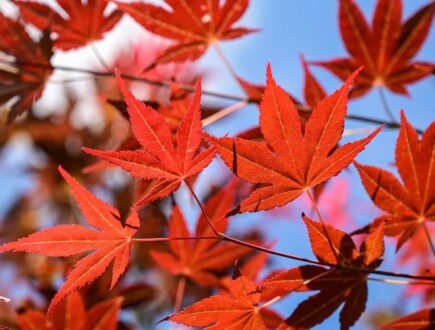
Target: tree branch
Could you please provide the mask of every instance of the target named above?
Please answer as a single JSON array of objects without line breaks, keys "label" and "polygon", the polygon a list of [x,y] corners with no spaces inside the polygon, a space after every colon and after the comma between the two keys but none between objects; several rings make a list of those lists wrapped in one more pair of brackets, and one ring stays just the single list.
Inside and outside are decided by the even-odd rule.
[{"label": "tree branch", "polygon": [[[103,72],[86,69],[55,65],[53,66],[41,63],[18,61],[13,62],[0,59],[0,63],[3,63],[20,67],[34,67],[64,71],[88,74],[100,77],[114,78],[114,72]],[[249,104],[257,104],[257,101],[242,96],[226,93],[208,90],[202,90],[202,94],[212,97],[229,100],[238,101],[243,101]],[[400,127],[398,123],[390,121],[385,121],[380,119],[357,115],[346,115],[346,119],[351,120],[382,125],[388,128],[396,129]],[[125,74],[120,75],[126,80],[142,82],[151,85],[167,88],[171,86],[172,82],[168,81],[161,81]],[[180,84],[179,87],[184,90],[190,93],[194,93],[195,89],[194,86],[184,84]],[[308,112],[312,110],[309,107],[301,105],[296,105],[296,108],[300,111]],[[419,129],[415,130],[420,134],[422,134],[423,130]]]}]

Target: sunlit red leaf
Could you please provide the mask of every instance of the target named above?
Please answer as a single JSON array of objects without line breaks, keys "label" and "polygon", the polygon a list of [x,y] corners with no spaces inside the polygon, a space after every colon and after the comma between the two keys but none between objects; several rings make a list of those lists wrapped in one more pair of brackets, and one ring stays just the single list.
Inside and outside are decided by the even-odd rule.
[{"label": "sunlit red leaf", "polygon": [[129,172],[134,176],[143,180],[153,180],[146,191],[140,198],[136,205],[142,205],[165,197],[177,190],[181,182],[201,172],[211,162],[216,152],[211,148],[199,153],[202,136],[202,125],[200,117],[200,99],[201,83],[198,81],[194,98],[179,125],[174,142],[170,128],[161,114],[137,100],[127,88],[126,84],[118,73],[117,80],[120,88],[126,100],[133,131],[136,139],[144,150],[132,151],[102,151],[85,148],[83,150]]},{"label": "sunlit red leaf", "polygon": [[396,162],[399,174],[403,182],[401,182],[390,172],[377,167],[363,165],[356,163],[364,187],[376,206],[385,211],[390,219],[385,225],[385,232],[388,236],[401,234],[398,244],[398,248],[412,236],[418,227],[428,221],[435,221],[435,191],[432,178],[435,177],[435,122],[430,125],[419,140],[417,133],[407,120],[403,111],[400,131],[396,146]]},{"label": "sunlit red leaf", "polygon": [[139,228],[139,219],[137,213],[133,209],[124,227],[121,222],[118,210],[99,199],[83,187],[61,168],[58,169],[71,188],[79,206],[88,224],[98,230],[96,230],[80,225],[61,225],[43,230],[13,242],[7,243],[0,248],[0,252],[11,251],[23,251],[57,257],[65,257],[88,251],[94,251],[80,260],[69,274],[65,282],[52,300],[49,310],[52,312],[59,302],[74,291],[99,277],[113,263],[111,289],[115,285],[125,270],[129,262],[131,239]]},{"label": "sunlit red leaf", "polygon": [[229,329],[242,329],[246,330],[255,329],[261,330],[266,328],[266,320],[270,320],[272,316],[275,320],[279,320],[278,314],[266,308],[262,309],[259,305],[260,299],[260,293],[256,291],[256,284],[243,275],[233,280],[230,286],[230,295],[217,295],[202,300],[178,313],[167,318],[172,321],[194,327],[206,327],[210,326],[210,329],[220,330]]},{"label": "sunlit red leaf", "polygon": [[350,163],[357,154],[363,150],[379,131],[379,129],[364,139],[336,148],[342,134],[344,126],[344,118],[346,113],[348,89],[357,72],[353,74],[340,89],[322,100],[314,109],[303,131],[301,121],[295,106],[286,92],[275,83],[269,66],[267,73],[267,85],[260,108],[260,124],[261,130],[267,143],[227,137],[218,138],[208,135],[208,140],[213,144],[226,164],[238,177],[249,182],[263,185],[248,196],[240,205],[239,212],[249,212],[270,209],[287,204],[299,196],[308,188],[317,186],[338,173]]}]

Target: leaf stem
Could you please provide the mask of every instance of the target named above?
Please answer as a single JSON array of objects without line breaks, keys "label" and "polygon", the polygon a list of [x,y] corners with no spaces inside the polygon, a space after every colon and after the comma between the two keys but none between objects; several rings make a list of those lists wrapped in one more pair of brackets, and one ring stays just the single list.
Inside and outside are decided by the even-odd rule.
[{"label": "leaf stem", "polygon": [[187,181],[188,180],[184,180],[184,181],[193,197],[198,205],[208,224],[216,236],[219,237],[220,235],[219,231],[217,230],[212,221],[207,214],[201,202],[196,194],[190,185]]},{"label": "leaf stem", "polygon": [[239,84],[239,81],[236,73],[233,67],[224,53],[220,47],[219,43],[217,42],[216,41],[213,45],[219,58],[220,58],[224,65],[227,69],[236,82]]},{"label": "leaf stem", "polygon": [[313,207],[320,221],[324,232],[331,250],[333,253],[337,263],[337,265],[340,264],[340,260],[339,260],[337,252],[335,249],[326,226],[319,209],[317,203],[312,195],[309,190],[305,190],[307,195],[311,201]]},{"label": "leaf stem", "polygon": [[435,257],[435,246],[433,242],[429,231],[426,225],[426,223],[423,223],[423,228],[429,244],[431,248],[433,254]]},{"label": "leaf stem", "polygon": [[391,122],[396,123],[398,123],[397,122],[388,104],[387,99],[382,86],[377,87],[378,91],[384,110]]},{"label": "leaf stem", "polygon": [[245,107],[248,103],[247,101],[241,101],[226,107],[219,111],[202,120],[203,127],[205,127],[229,115],[234,112],[235,112]]},{"label": "leaf stem", "polygon": [[176,314],[181,309],[184,295],[186,284],[186,278],[183,276],[181,276],[178,282],[175,300],[173,313]]}]

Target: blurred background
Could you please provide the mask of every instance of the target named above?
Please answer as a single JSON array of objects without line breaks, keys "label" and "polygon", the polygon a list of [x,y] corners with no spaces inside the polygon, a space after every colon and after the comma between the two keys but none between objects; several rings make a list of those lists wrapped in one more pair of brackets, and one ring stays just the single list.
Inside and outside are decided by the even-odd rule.
[{"label": "blurred background", "polygon": [[[42,96],[27,115],[2,132],[0,139],[0,240],[9,241],[57,223],[74,223],[80,220],[80,214],[55,168],[61,163],[71,174],[101,197],[113,203],[125,213],[134,194],[129,176],[117,170],[94,171],[85,175],[81,170],[96,161],[79,150],[83,146],[107,149],[118,148],[128,137],[128,123],[116,108],[105,101],[121,99],[112,78],[97,78],[79,73],[55,71]],[[308,60],[326,60],[347,55],[339,33],[338,20],[338,0],[274,1],[251,0],[250,7],[239,25],[261,29],[257,33],[229,42],[221,43],[221,48],[239,76],[253,83],[264,84],[266,64],[271,62],[276,81],[296,98],[303,99],[304,74],[300,58],[301,53]],[[1,256],[0,277],[0,294],[13,299],[8,306],[0,305],[0,320],[13,320],[14,309],[25,306],[43,307],[47,298],[62,282],[64,272],[75,263],[72,257],[66,264],[57,259],[17,253]],[[130,295],[132,307],[121,314],[126,324],[154,328],[153,323],[171,313],[171,292],[164,294],[165,287],[175,287],[174,278],[154,268],[146,247],[142,246],[135,256],[137,265],[128,272],[116,293]],[[312,257],[305,228],[300,217],[302,211],[312,215],[310,203],[301,198],[286,207],[267,212],[234,216],[230,222],[230,233],[263,238],[274,243],[277,250],[301,256]],[[112,68],[116,67],[123,73],[138,74],[168,46],[168,42],[147,32],[125,15],[119,25],[94,45],[105,62]],[[319,201],[320,210],[327,222],[350,232],[369,223],[380,213],[372,203],[363,188],[355,168],[351,166],[329,182]],[[370,282],[366,312],[354,328],[369,329],[377,322],[410,312],[434,302],[434,293],[419,287]],[[164,65],[146,74],[153,79],[175,80],[191,84],[199,74],[204,77],[204,89],[243,96],[243,92],[212,47],[204,57],[193,63]],[[387,102],[398,120],[400,109],[404,109],[409,120],[416,128],[424,129],[435,119],[435,76],[409,86],[410,98],[386,92]],[[397,173],[394,167],[394,151],[398,130],[384,129],[357,159],[360,163],[375,165]],[[220,136],[225,134],[234,135],[259,124],[257,106],[251,105],[205,128],[210,133]],[[412,256],[412,251],[430,251],[425,240],[418,240],[423,246],[404,248],[396,258],[394,239],[389,239],[382,269],[416,273],[424,260]],[[104,67],[90,46],[78,50],[55,53],[52,64],[103,71]],[[348,113],[387,120],[379,94],[374,90],[368,94],[349,103]],[[162,236],[162,227],[170,211],[169,203],[163,202],[143,213],[143,236]],[[196,182],[196,191],[204,198],[223,183],[215,173],[231,174],[218,157]],[[146,100],[168,103],[169,92],[137,81],[130,85],[136,96]],[[182,209],[192,229],[199,210],[183,186],[175,195],[175,199]],[[340,87],[341,82],[327,71],[313,66],[311,71],[329,93]],[[294,309],[309,294],[294,294],[276,304],[277,310],[286,318]],[[435,28],[431,32],[416,59],[435,60]],[[235,102],[203,95],[202,104],[213,111],[222,109]],[[289,268],[300,264],[271,256],[263,275],[274,269]],[[408,17],[429,1],[405,0],[403,17]],[[370,22],[375,4],[375,0],[359,0],[358,4]],[[338,312],[334,315],[315,329],[334,329],[338,323]],[[348,120],[346,128],[370,130],[374,125]],[[0,9],[12,17],[18,13],[8,1],[0,1]],[[88,289],[103,295],[105,278]],[[209,295],[207,290],[197,292],[192,288],[192,297]],[[172,327],[167,321],[154,327],[165,329]],[[345,140],[360,139],[361,135],[345,136]],[[188,296],[184,305],[193,301]],[[164,249],[164,245],[151,248]],[[43,1],[55,5],[55,1]],[[37,37],[37,31],[29,30]]]}]

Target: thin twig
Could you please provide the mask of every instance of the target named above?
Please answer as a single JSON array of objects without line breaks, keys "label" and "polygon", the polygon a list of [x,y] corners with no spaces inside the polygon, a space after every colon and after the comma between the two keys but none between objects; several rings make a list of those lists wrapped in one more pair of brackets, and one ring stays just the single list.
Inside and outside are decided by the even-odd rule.
[{"label": "thin twig", "polygon": [[429,231],[426,225],[426,223],[423,223],[423,228],[426,236],[428,240],[428,242],[431,248],[433,254],[435,257],[435,247],[433,242]]},{"label": "thin twig", "polygon": [[310,199],[314,209],[319,219],[326,237],[331,250],[336,260],[337,264],[341,263],[340,262],[338,255],[335,249],[324,221],[322,217],[316,201],[309,191],[310,190],[306,190],[306,193],[309,198]]},{"label": "thin twig", "polygon": [[327,262],[323,262],[311,259],[288,254],[284,253],[260,246],[241,240],[234,238],[218,231],[212,223],[199,199],[188,184],[189,189],[193,196],[201,211],[211,228],[219,238],[223,241],[231,242],[243,246],[262,252],[294,260],[322,266],[327,266],[336,269],[345,269],[363,273],[380,275],[394,277],[406,278],[418,280],[422,280],[435,281],[435,276],[429,276],[400,273],[364,268],[341,264],[332,264]]},{"label": "thin twig", "polygon": [[382,86],[380,86],[377,88],[379,93],[382,104],[385,112],[389,118],[391,122],[396,123],[398,123],[397,122],[388,104],[387,99]]}]

